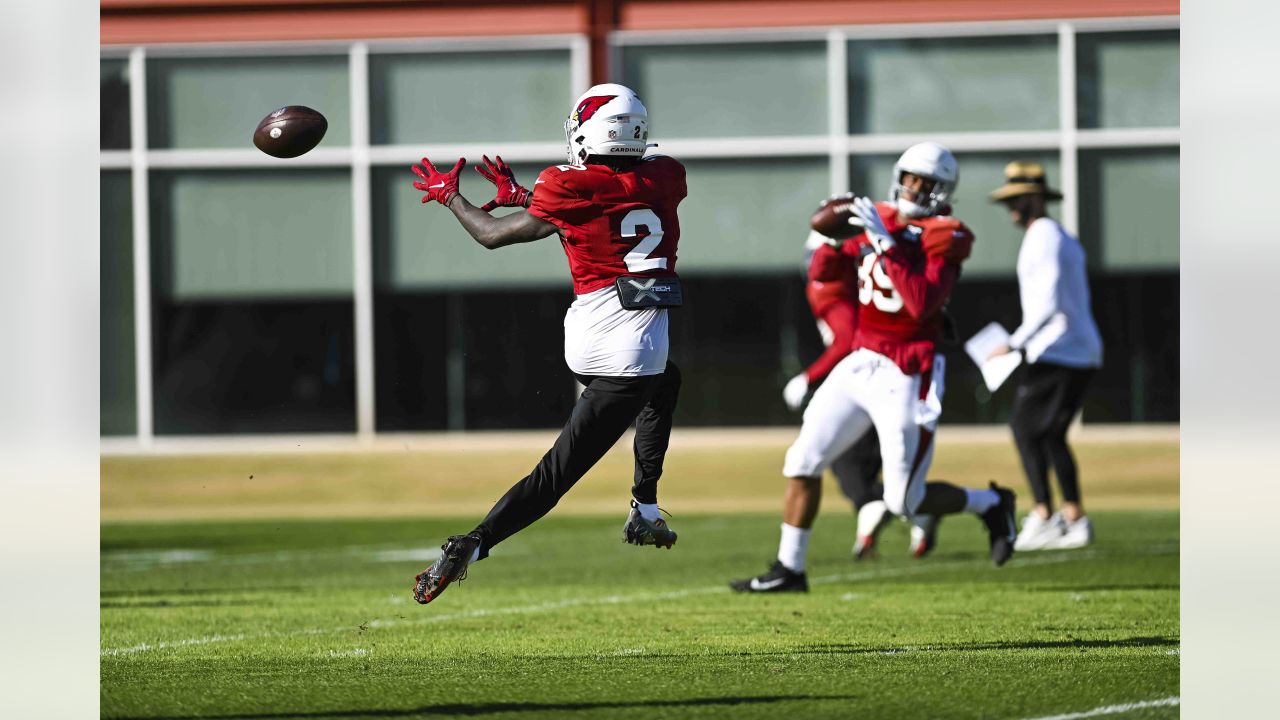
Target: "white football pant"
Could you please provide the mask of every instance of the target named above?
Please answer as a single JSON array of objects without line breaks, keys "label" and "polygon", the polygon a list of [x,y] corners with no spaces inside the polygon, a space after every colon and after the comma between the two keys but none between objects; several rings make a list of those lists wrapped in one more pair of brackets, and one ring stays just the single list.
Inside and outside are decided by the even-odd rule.
[{"label": "white football pant", "polygon": [[819,477],[832,461],[847,449],[874,425],[879,437],[883,466],[884,501],[891,513],[903,517],[912,517],[925,495],[925,480],[933,455],[933,437],[941,407],[943,363],[941,355],[935,356],[934,378],[924,398],[921,393],[921,375],[905,375],[891,359],[867,349],[859,349],[842,360],[815,393],[804,414],[800,435],[786,453],[783,472],[786,477]]}]

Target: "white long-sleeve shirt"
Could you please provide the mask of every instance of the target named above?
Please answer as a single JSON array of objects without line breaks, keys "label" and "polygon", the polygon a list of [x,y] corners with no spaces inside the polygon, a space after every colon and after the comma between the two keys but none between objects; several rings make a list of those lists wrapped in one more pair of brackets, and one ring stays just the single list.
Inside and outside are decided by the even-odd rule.
[{"label": "white long-sleeve shirt", "polygon": [[1046,362],[1073,368],[1099,367],[1102,362],[1102,341],[1091,311],[1084,250],[1080,243],[1052,218],[1044,217],[1036,220],[1027,229],[1018,255],[1017,272],[1023,321],[1010,338],[1010,347],[1023,350],[1027,363]]}]

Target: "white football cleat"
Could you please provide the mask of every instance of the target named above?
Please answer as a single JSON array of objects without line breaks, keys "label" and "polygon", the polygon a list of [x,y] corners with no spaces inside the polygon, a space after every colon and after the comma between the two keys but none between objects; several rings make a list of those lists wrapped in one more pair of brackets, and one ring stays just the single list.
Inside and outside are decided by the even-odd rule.
[{"label": "white football cleat", "polygon": [[1019,551],[1049,549],[1063,534],[1066,528],[1060,513],[1055,513],[1047,520],[1042,519],[1033,511],[1025,517],[1020,531],[1014,544],[1014,550]]},{"label": "white football cleat", "polygon": [[1083,516],[1074,522],[1069,522],[1059,518],[1063,525],[1063,532],[1046,545],[1046,549],[1075,549],[1084,547],[1092,543],[1094,538],[1091,522],[1087,516]]},{"label": "white football cleat", "polygon": [[859,510],[857,514],[857,525],[855,543],[852,550],[855,560],[863,560],[874,556],[876,552],[875,548],[878,535],[883,528],[892,518],[885,503],[881,499],[865,503]]},{"label": "white football cleat", "polygon": [[925,556],[933,549],[936,543],[937,529],[939,522],[938,517],[931,515],[916,515],[911,520],[909,550],[911,555],[917,559]]}]

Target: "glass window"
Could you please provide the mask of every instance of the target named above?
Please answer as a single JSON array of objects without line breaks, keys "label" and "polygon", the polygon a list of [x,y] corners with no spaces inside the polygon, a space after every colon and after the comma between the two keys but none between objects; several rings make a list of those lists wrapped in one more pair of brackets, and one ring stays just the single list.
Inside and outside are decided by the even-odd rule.
[{"label": "glass window", "polygon": [[[995,153],[956,153],[960,171],[960,181],[953,196],[953,214],[962,220],[975,232],[976,240],[971,257],[964,264],[965,277],[986,274],[1014,274],[1016,259],[1024,231],[1013,224],[1003,206],[989,202],[988,193],[1003,183],[1003,168],[1009,162],[1016,159],[1041,163],[1045,167],[1052,185],[1060,178],[1058,153],[1045,151],[1005,152]],[[875,198],[887,198],[894,164],[898,155],[855,156],[851,162],[851,188],[856,192],[869,194]]]},{"label": "glass window", "polygon": [[100,61],[100,149],[106,150],[128,149],[130,145],[130,88],[127,61],[119,58]]},{"label": "glass window", "polygon": [[623,48],[623,66],[627,82],[635,89],[651,113],[651,137],[660,144],[663,138],[728,137],[825,134],[828,128],[826,51],[824,43],[790,43],[734,44],[681,47],[634,46]]},{"label": "glass window", "polygon": [[346,56],[283,56],[245,58],[153,59],[147,65],[149,146],[155,148],[251,148],[254,129],[268,113],[287,105],[304,105],[322,112],[329,122],[323,145],[341,146],[350,144],[348,65]]},{"label": "glass window", "polygon": [[240,301],[179,301],[156,295],[153,305],[153,348],[155,427],[157,434],[343,432],[355,431],[355,404],[353,303],[349,300],[276,299],[269,302]]},{"label": "glass window", "polygon": [[1079,125],[1088,128],[1129,127],[1175,127],[1179,125],[1179,36],[1177,31],[1081,34],[1077,39],[1078,105]]},{"label": "glass window", "polygon": [[352,199],[348,170],[311,169],[299,170],[154,171],[152,178],[152,241],[155,275],[160,293],[177,300],[313,297],[349,297],[353,287]]},{"label": "glass window", "polygon": [[102,171],[100,178],[100,429],[101,435],[129,435],[136,433],[136,384],[133,281],[133,240],[131,174],[126,171]]},{"label": "glass window", "polygon": [[[407,165],[375,168],[373,174],[373,225],[377,279],[379,288],[401,290],[440,288],[538,286],[570,287],[570,278],[561,244],[554,235],[535,242],[506,247],[495,253],[480,246],[461,227],[452,213],[435,203],[423,205],[421,192],[411,186],[418,179]],[[461,192],[478,206],[493,197],[494,187],[469,167],[462,174]],[[522,164],[513,164],[517,180],[531,188],[538,174],[550,164]],[[440,166],[451,166],[457,158],[432,158]],[[494,215],[508,214],[513,209],[498,209]]]},{"label": "glass window", "polygon": [[1058,127],[1058,62],[1055,36],[1002,37],[852,41],[848,50],[849,88],[849,125],[851,134],[948,131],[1044,130]]},{"label": "glass window", "polygon": [[571,93],[570,57],[568,50],[531,50],[490,53],[482,52],[374,55],[370,57],[371,141],[376,144],[525,141],[563,141],[563,122],[574,99]]},{"label": "glass window", "polygon": [[681,274],[730,271],[780,269],[801,273],[803,266],[803,244],[809,232],[808,220],[821,201],[829,195],[829,174],[827,158],[759,158],[755,159],[691,160],[686,162],[689,195],[679,209],[681,231],[677,268]]},{"label": "glass window", "polygon": [[[1082,152],[1080,160],[1080,220],[1082,240],[1091,252],[1091,262],[1112,270],[1157,269],[1177,269],[1179,261],[1179,151],[1175,149],[1126,149]],[[1101,258],[1096,252],[1101,247]]]}]

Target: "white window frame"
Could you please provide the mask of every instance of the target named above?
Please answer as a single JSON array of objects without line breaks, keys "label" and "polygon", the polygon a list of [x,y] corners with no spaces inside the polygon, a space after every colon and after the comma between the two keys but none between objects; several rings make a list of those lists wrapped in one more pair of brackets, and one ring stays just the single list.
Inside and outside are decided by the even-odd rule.
[{"label": "white window frame", "polygon": [[[154,149],[147,146],[146,66],[149,59],[182,58],[281,57],[304,55],[347,55],[352,136],[349,146],[320,147],[290,161],[290,167],[344,168],[351,170],[353,213],[353,287],[356,388],[356,441],[364,447],[372,443],[376,433],[374,370],[371,174],[373,166],[413,165],[422,155],[463,156],[478,160],[481,153],[501,153],[505,160],[517,162],[555,162],[564,159],[564,144],[559,142],[455,143],[412,145],[372,145],[369,140],[369,55],[374,54],[416,54],[540,50],[568,50],[570,67],[569,95],[576,98],[590,86],[589,41],[585,35],[557,35],[339,41],[335,42],[150,44],[102,46],[100,59],[126,59],[130,81],[130,149],[100,151],[100,170],[131,170],[133,228],[136,433],[131,436],[102,436],[103,449],[125,452],[191,445],[192,438],[156,438],[154,429],[151,330],[150,215],[149,176],[150,169],[280,168],[278,162],[251,148],[195,149]],[[461,400],[462,363],[449,362],[450,400]],[[450,429],[462,430],[463,414],[450,411]]]}]

